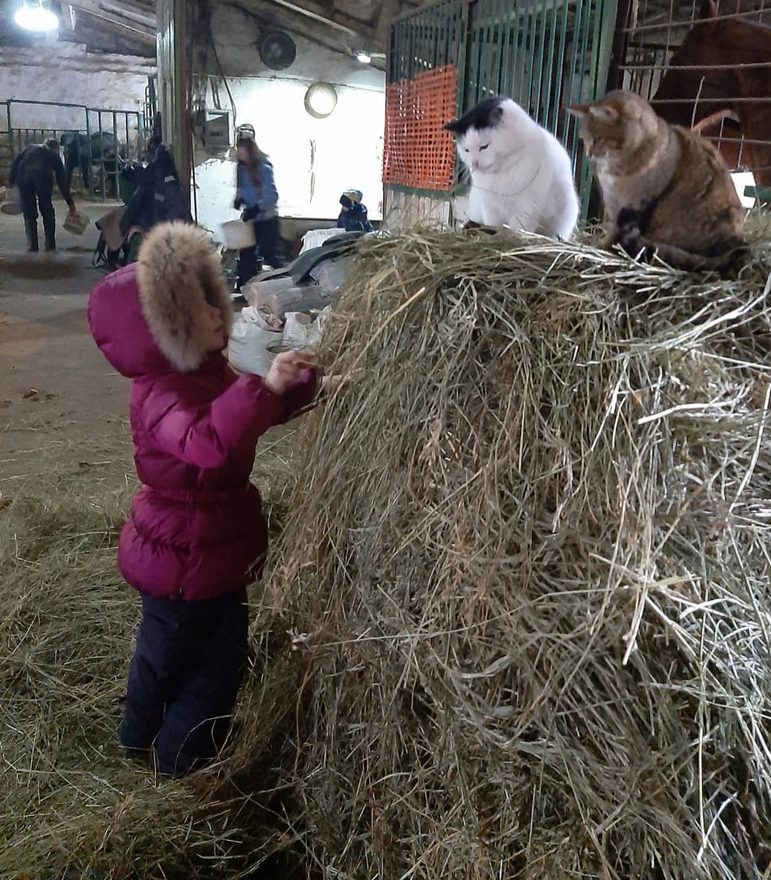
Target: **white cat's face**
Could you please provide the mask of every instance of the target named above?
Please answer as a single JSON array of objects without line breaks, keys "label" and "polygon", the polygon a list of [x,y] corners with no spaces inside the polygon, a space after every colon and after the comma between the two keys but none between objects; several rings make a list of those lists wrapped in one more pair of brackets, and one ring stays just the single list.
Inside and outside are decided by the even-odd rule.
[{"label": "white cat's face", "polygon": [[481,129],[469,128],[464,135],[457,138],[457,148],[460,158],[470,169],[472,174],[478,171],[484,171],[495,166],[497,159],[496,141],[501,133],[495,128],[485,128]]}]

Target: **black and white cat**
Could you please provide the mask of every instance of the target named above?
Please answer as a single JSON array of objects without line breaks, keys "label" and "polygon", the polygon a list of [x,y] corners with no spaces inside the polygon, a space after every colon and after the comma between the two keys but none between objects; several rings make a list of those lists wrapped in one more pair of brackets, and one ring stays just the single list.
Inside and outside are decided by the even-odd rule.
[{"label": "black and white cat", "polygon": [[566,238],[572,233],[578,217],[579,207],[570,160],[565,150],[553,135],[540,126],[513,100],[501,96],[480,102],[461,117],[446,124],[445,128],[455,135],[458,154],[470,171],[472,183],[469,199],[469,219],[483,225],[508,227],[555,237]]}]

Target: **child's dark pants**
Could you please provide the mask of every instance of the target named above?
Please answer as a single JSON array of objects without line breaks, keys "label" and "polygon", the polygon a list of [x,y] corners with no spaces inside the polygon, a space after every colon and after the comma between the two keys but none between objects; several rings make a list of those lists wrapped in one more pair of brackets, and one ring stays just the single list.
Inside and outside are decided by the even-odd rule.
[{"label": "child's dark pants", "polygon": [[121,741],[131,755],[149,754],[154,745],[159,773],[178,776],[184,775],[214,757],[222,747],[229,728],[231,714],[246,665],[248,618],[245,590],[212,599],[194,602],[142,596],[142,619],[138,632],[135,652],[130,668]]}]

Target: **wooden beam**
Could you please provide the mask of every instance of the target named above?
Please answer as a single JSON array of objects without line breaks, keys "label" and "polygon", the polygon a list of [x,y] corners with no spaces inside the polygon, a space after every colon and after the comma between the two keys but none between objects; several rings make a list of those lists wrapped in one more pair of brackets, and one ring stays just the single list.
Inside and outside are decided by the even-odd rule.
[{"label": "wooden beam", "polygon": [[307,2],[302,5],[299,5],[288,0],[271,0],[274,4],[282,7],[317,21],[325,25],[345,32],[350,36],[358,36],[357,32],[349,27],[339,23],[327,15],[324,7],[314,2]]},{"label": "wooden beam", "polygon": [[375,26],[375,40],[380,46],[385,47],[388,43],[391,23],[400,10],[400,5],[399,0],[382,0],[380,11],[377,22]]},{"label": "wooden beam", "polygon": [[159,108],[161,112],[164,143],[170,148],[180,179],[182,191],[189,204],[192,154],[192,141],[190,103],[189,54],[190,45],[188,0],[159,0],[157,8],[158,22],[158,70]]},{"label": "wooden beam", "polygon": [[105,11],[97,0],[70,0],[69,5],[90,15],[96,18],[140,36],[145,40],[154,42],[156,38],[155,30],[150,26],[129,21],[114,14]]},{"label": "wooden beam", "polygon": [[100,7],[103,11],[136,23],[143,25],[153,31],[156,30],[157,23],[154,15],[151,16],[133,9],[127,4],[118,5],[102,0]]}]

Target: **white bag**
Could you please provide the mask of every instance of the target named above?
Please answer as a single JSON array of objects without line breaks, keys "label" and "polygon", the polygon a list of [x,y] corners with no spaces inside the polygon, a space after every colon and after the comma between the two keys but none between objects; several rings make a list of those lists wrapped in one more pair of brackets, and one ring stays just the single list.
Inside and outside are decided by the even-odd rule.
[{"label": "white bag", "polygon": [[321,245],[328,239],[344,233],[344,230],[336,227],[331,228],[315,229],[309,230],[302,236],[302,247],[300,254]]},{"label": "white bag", "polygon": [[232,326],[228,349],[228,360],[233,367],[240,372],[266,376],[276,354],[267,349],[282,341],[282,331],[271,329],[258,310],[251,307],[244,307]]},{"label": "white bag", "polygon": [[283,335],[283,343],[286,348],[301,351],[315,351],[320,343],[325,325],[331,314],[331,308],[327,307],[319,313],[315,320],[306,314],[299,312],[290,312],[286,314]]},{"label": "white bag", "polygon": [[311,269],[309,273],[319,285],[325,295],[329,297],[337,294],[350,275],[353,262],[353,257],[346,255],[323,260]]}]

